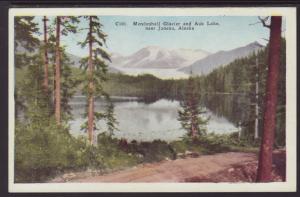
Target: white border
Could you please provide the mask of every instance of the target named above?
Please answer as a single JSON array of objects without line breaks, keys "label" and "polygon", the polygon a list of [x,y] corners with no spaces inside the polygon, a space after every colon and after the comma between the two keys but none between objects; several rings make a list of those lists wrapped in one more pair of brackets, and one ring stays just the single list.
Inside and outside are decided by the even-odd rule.
[{"label": "white border", "polygon": [[[29,8],[13,8],[9,10],[9,180],[9,192],[281,192],[296,191],[296,146],[296,122],[296,51],[296,8],[280,7],[265,8],[261,7],[249,7],[247,8]],[[286,63],[287,66],[286,71],[286,137],[287,143],[286,147],[287,155],[287,167],[286,182],[260,183],[67,183],[17,184],[13,182],[14,178],[14,35],[14,16],[42,16],[46,14],[47,16],[54,15],[113,15],[148,16],[244,16],[260,16],[281,15],[286,17],[286,44],[287,48]]]}]

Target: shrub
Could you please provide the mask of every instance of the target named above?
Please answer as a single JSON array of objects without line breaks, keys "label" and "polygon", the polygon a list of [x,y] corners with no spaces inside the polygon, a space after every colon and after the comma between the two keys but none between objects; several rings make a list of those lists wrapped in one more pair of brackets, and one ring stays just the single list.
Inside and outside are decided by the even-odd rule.
[{"label": "shrub", "polygon": [[159,140],[155,140],[151,142],[142,142],[137,145],[135,150],[134,151],[142,155],[143,155],[143,162],[155,162],[163,160],[167,158],[171,159],[175,159],[176,158],[176,154],[172,147],[166,142]]},{"label": "shrub", "polygon": [[91,145],[86,138],[82,137],[76,138],[70,135],[67,128],[59,127],[55,123],[43,127],[33,124],[20,124],[16,125],[15,146],[15,182],[43,182],[53,177],[58,173],[62,173],[67,170],[74,170],[72,171],[84,170],[88,168],[96,169],[103,172],[113,169],[120,169],[126,167],[135,165],[139,163],[138,157],[132,154],[129,154],[119,148],[118,143],[119,141],[106,134],[102,134],[98,136],[98,146]]},{"label": "shrub", "polygon": [[106,169],[120,169],[126,167],[132,166],[137,164],[140,163],[138,158],[135,154],[131,154],[127,152],[120,147],[120,140],[117,139],[112,137],[112,136],[105,133],[102,133],[98,135],[97,140],[98,138],[97,145],[97,151],[103,158],[103,164]]},{"label": "shrub", "polygon": [[35,124],[16,124],[15,143],[15,178],[16,182],[32,182],[45,180],[45,178],[50,176],[65,169],[71,169],[78,166],[77,155],[76,157],[77,152],[74,149],[74,138],[68,134],[67,130],[54,124],[49,124],[49,126],[42,126]]},{"label": "shrub", "polygon": [[171,146],[176,153],[183,153],[190,149],[190,147],[186,140],[181,140],[179,141],[174,141],[170,143]]}]

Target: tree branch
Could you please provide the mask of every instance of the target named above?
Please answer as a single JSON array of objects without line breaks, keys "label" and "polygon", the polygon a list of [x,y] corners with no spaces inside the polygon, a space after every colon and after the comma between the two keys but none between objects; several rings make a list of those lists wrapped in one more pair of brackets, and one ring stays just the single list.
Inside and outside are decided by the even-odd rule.
[{"label": "tree branch", "polygon": [[267,21],[269,17],[261,18],[259,15],[258,18],[263,25],[265,27],[270,28],[270,25],[267,25],[266,22]]},{"label": "tree branch", "polygon": [[262,39],[268,42],[269,42],[269,39],[264,38],[260,38]]}]

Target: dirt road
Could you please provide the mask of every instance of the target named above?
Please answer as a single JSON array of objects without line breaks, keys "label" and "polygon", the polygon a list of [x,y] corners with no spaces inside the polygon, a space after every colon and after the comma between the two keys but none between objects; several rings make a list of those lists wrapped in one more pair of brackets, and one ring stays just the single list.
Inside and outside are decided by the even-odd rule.
[{"label": "dirt road", "polygon": [[189,158],[173,160],[164,161],[156,163],[142,165],[129,169],[112,173],[107,175],[95,176],[84,178],[75,178],[68,181],[70,182],[116,182],[114,183],[123,182],[184,182],[194,177],[205,177],[226,170],[230,169],[234,166],[245,163],[250,162],[257,162],[257,157],[255,153],[249,153],[229,152],[227,153],[223,153],[211,155],[204,155],[197,158]]}]

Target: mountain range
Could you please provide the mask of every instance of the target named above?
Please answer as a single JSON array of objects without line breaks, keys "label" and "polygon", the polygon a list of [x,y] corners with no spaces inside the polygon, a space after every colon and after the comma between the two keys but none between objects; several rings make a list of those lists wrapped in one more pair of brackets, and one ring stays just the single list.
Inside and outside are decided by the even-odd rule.
[{"label": "mountain range", "polygon": [[209,55],[210,53],[202,50],[184,49],[172,49],[174,50],[167,49],[157,46],[149,46],[139,50],[131,55],[127,56],[123,56],[118,54],[113,53],[111,57],[112,58],[112,62],[111,66],[118,68],[131,68],[158,69],[156,68],[165,69],[175,69],[182,68],[191,64],[197,60],[201,59]]},{"label": "mountain range", "polygon": [[[198,75],[207,74],[219,67],[228,64],[238,58],[246,57],[252,53],[257,51],[265,47],[257,42],[253,42],[244,46],[225,51],[219,51],[215,53],[210,53],[203,50],[185,49],[167,49],[157,46],[151,46],[145,47],[139,50],[131,55],[127,56],[123,56],[119,54],[115,53],[112,54],[112,62],[110,66],[119,69],[124,73],[133,74],[128,71],[134,69],[137,74],[140,73],[150,72],[154,69],[163,71],[163,69],[168,69],[173,72],[175,68],[177,72],[182,72],[188,75],[192,72],[194,74]],[[168,77],[171,78],[172,76]]]},{"label": "mountain range", "polygon": [[[108,72],[115,73],[121,73],[133,75],[148,73],[161,78],[188,77],[191,72],[195,75],[200,75],[207,74],[219,67],[228,64],[238,58],[245,57],[265,47],[257,42],[253,42],[244,46],[225,51],[219,51],[215,53],[211,53],[200,49],[168,49],[158,46],[147,46],[130,55],[126,56],[116,53],[111,54],[112,63],[108,62]],[[73,63],[72,66],[79,68],[81,58],[68,52],[67,55]],[[24,52],[23,48],[17,48],[17,52]]]},{"label": "mountain range", "polygon": [[198,60],[192,64],[186,67],[179,69],[181,71],[187,73],[200,74],[207,74],[209,73],[220,66],[228,64],[238,58],[246,57],[247,56],[254,52],[258,51],[259,49],[263,48],[263,45],[262,45],[257,42],[253,42],[245,46],[236,48],[228,51],[220,51],[213,54],[209,55],[206,57]]}]

